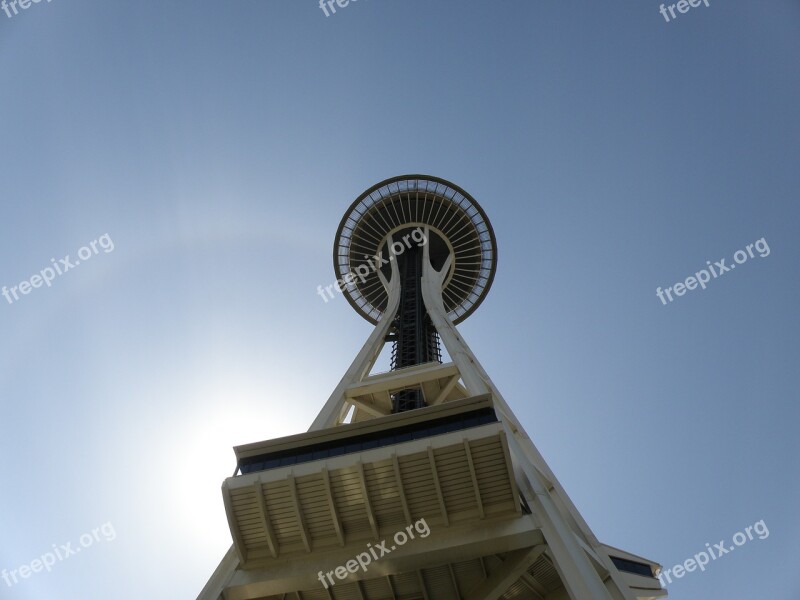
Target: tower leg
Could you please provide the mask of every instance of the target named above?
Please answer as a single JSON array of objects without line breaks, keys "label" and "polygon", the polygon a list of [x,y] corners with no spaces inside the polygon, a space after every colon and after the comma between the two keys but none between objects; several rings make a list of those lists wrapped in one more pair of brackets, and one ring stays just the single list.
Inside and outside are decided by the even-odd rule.
[{"label": "tower leg", "polygon": [[[377,273],[388,294],[388,303],[380,322],[373,331],[310,427],[309,431],[317,430],[337,425],[344,409],[344,394],[348,386],[359,381],[366,377],[377,359],[385,343],[386,337],[392,325],[392,320],[398,309],[401,295],[400,278],[396,261],[392,261],[391,266],[391,278],[388,282],[379,269]],[[391,236],[388,243],[391,243]]]},{"label": "tower leg", "polygon": [[[510,409],[448,316],[442,298],[442,287],[453,258],[451,253],[440,272],[432,267],[426,245],[423,261],[422,291],[426,308],[451,358],[459,369],[466,388],[472,396],[491,392],[508,437],[509,448],[516,457],[523,476],[522,488],[540,522],[543,533],[555,560],[555,564],[570,595],[573,600],[633,600],[631,593],[618,576],[608,556],[559,485],[549,470],[547,479],[539,467],[546,464],[520,424],[512,418]],[[586,538],[608,573],[612,575],[611,589],[606,587],[581,544],[579,536]],[[560,510],[555,500],[559,500],[565,511]],[[550,488],[554,489],[556,495],[551,495]],[[578,530],[571,527],[571,522]]]}]

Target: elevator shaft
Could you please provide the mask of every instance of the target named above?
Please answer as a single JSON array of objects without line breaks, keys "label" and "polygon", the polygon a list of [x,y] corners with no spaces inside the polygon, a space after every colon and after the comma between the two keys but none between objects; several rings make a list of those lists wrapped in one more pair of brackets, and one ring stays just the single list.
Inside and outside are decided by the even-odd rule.
[{"label": "elevator shaft", "polygon": [[[423,250],[419,245],[412,245],[401,256],[397,256],[401,287],[400,305],[394,320],[394,343],[391,368],[394,370],[434,361],[441,363],[441,352],[438,335],[425,308],[421,285]],[[399,391],[392,395],[392,409],[393,413],[424,407],[425,403],[420,388]]]}]

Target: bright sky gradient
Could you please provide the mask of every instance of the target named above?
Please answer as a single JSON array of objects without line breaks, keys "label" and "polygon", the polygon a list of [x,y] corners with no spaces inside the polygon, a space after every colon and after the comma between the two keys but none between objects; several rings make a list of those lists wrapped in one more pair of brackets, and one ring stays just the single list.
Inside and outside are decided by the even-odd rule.
[{"label": "bright sky gradient", "polygon": [[[485,303],[460,328],[601,541],[671,566],[763,519],[771,532],[670,585],[671,599],[800,599],[799,361],[800,2],[712,0],[666,23],[655,1],[547,1],[358,0],[327,18],[314,0],[257,0],[154,2],[55,0],[36,4],[10,19],[0,12],[0,256],[0,285],[10,288],[107,233],[115,245],[10,304],[0,296],[0,569],[13,570],[109,521],[117,534],[10,588],[0,579],[2,600],[194,599],[230,544],[219,485],[235,469],[231,446],[306,430],[371,330],[340,296],[325,304],[314,290],[333,281],[331,250],[337,223],[353,199],[368,186],[393,175],[422,172],[448,179],[472,193],[490,217],[498,239],[500,268]],[[666,288],[763,237],[771,250],[665,306],[656,298],[656,287]]]}]

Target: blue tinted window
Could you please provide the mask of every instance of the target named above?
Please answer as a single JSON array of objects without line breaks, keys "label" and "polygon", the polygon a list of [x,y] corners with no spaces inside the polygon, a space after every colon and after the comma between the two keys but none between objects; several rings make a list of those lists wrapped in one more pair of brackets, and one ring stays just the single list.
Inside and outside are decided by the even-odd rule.
[{"label": "blue tinted window", "polygon": [[381,436],[371,435],[330,442],[312,447],[301,448],[294,452],[285,452],[262,456],[246,464],[240,462],[239,469],[241,473],[249,473],[281,467],[376,448],[428,437],[497,421],[496,413],[490,408],[484,408],[474,412],[401,427],[384,432]]}]

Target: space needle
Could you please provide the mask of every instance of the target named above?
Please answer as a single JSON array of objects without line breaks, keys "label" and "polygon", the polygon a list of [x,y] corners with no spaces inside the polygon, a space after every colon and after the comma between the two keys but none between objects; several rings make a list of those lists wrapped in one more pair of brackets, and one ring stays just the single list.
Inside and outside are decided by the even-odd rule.
[{"label": "space needle", "polygon": [[[333,264],[340,290],[356,312],[371,324],[373,330],[307,432],[236,447],[237,472],[223,482],[222,493],[233,544],[197,600],[652,600],[667,596],[657,577],[661,567],[655,562],[598,541],[456,326],[476,311],[492,287],[498,263],[497,240],[486,213],[472,196],[453,183],[428,175],[402,175],[377,183],[358,196],[344,213],[333,243]],[[391,370],[372,372],[384,345],[391,344]],[[422,522],[429,535],[414,535]],[[635,527],[634,519],[619,526]]]}]

